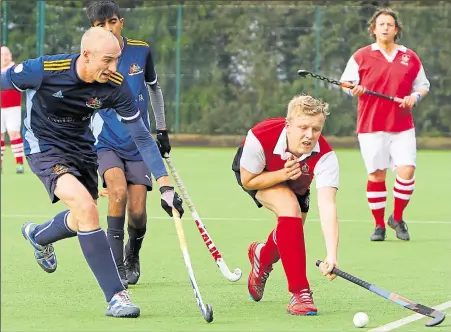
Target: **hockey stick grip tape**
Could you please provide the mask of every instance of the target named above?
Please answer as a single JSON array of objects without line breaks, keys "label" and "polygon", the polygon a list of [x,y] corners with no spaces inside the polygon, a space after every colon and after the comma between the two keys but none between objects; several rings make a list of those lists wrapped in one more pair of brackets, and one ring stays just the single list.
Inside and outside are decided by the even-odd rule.
[{"label": "hockey stick grip tape", "polygon": [[[362,280],[343,271],[335,267],[334,267],[332,271],[332,273],[358,285],[364,288],[369,290],[371,286],[371,284]],[[321,260],[317,260],[315,265],[319,267],[321,263],[324,263]]]}]

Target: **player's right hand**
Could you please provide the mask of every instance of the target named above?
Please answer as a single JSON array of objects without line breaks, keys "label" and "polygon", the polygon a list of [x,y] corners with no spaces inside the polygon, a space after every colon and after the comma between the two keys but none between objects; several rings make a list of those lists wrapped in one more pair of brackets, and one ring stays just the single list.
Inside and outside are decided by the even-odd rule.
[{"label": "player's right hand", "polygon": [[353,96],[357,96],[357,97],[362,95],[366,90],[363,86],[359,85],[355,85],[353,89],[351,89],[351,92]]},{"label": "player's right hand", "polygon": [[173,216],[172,209],[173,209],[177,210],[181,218],[183,216],[184,210],[182,204],[183,202],[180,196],[175,191],[173,187],[169,186],[162,186],[161,188],[160,186],[161,200],[161,205],[168,215],[172,217]]},{"label": "player's right hand", "polygon": [[325,276],[330,280],[332,280],[336,278],[336,275],[332,273],[332,271],[334,267],[338,267],[338,265],[337,261],[332,259],[327,258],[322,262],[320,263],[319,268],[323,276]]},{"label": "player's right hand", "polygon": [[296,180],[301,174],[301,172],[300,165],[295,156],[291,155],[288,159],[284,165],[284,171],[286,178],[286,180]]}]

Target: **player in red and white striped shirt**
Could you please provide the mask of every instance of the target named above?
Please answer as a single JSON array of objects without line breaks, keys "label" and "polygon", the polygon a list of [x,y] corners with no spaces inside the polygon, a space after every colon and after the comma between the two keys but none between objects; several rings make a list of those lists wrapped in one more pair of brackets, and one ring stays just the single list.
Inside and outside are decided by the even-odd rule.
[{"label": "player in red and white striped shirt", "polygon": [[[386,191],[386,171],[390,168],[395,169],[397,175],[393,189],[394,201],[394,210],[388,220],[388,225],[396,231],[396,236],[402,240],[409,240],[410,236],[403,218],[403,213],[413,193],[415,181],[416,153],[416,141],[414,124],[411,109],[428,93],[430,85],[421,62],[416,53],[396,42],[401,35],[402,27],[396,13],[389,9],[381,9],[373,15],[370,21],[369,32],[376,42],[360,49],[350,58],[341,79],[356,85],[352,90],[344,88],[345,92],[358,97],[357,133],[361,151],[368,174],[367,197],[376,225],[374,233],[371,237],[371,241],[384,241],[386,236],[385,223]],[[401,104],[364,93],[366,89],[404,99]]]},{"label": "player in red and white striped shirt", "polygon": [[[23,158],[23,141],[20,134],[21,122],[21,93],[15,90],[2,90],[1,93],[1,161],[3,161],[3,156],[6,148],[4,138],[5,140],[5,133],[8,132],[12,151],[16,160],[16,173],[24,173]],[[12,55],[8,47],[2,45],[1,50],[1,72],[5,71],[15,63],[12,60]]]},{"label": "player in red and white striped shirt", "polygon": [[259,123],[249,130],[247,137],[237,152],[232,166],[239,185],[251,196],[258,207],[265,207],[277,216],[277,226],[269,234],[266,243],[254,242],[249,246],[248,255],[252,267],[248,280],[248,291],[253,300],[258,301],[262,299],[267,279],[275,263],[280,259],[282,263],[288,283],[288,289],[293,295],[286,309],[291,315],[316,315],[317,309],[313,301],[306,271],[306,254],[303,228],[309,208],[310,185],[315,177],[320,217],[327,252],[325,262],[319,266],[323,274],[332,280],[335,276],[331,272],[333,267],[337,265],[338,240],[339,236],[336,202],[336,194],[339,183],[339,164],[335,153],[321,134],[327,115],[328,105],[310,96],[295,96],[289,104],[286,118],[270,118]]}]

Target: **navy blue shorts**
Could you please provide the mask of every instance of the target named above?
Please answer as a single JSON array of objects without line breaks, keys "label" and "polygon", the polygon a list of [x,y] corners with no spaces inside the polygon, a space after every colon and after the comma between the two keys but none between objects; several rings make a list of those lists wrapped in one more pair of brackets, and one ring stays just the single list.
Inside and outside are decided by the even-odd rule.
[{"label": "navy blue shorts", "polygon": [[31,170],[43,182],[53,204],[60,200],[54,193],[57,181],[60,176],[67,173],[74,175],[84,186],[96,201],[98,197],[98,181],[96,157],[95,153],[82,155],[75,153],[68,153],[54,146],[49,150],[33,154],[27,156],[27,161]]},{"label": "navy blue shorts", "polygon": [[[234,172],[237,182],[244,191],[251,196],[258,208],[261,208],[263,205],[257,200],[256,195],[258,190],[248,190],[244,188],[241,181],[240,170],[240,161],[242,153],[242,147],[240,147],[237,152],[234,158],[232,165],[232,169]],[[295,194],[299,204],[302,213],[308,213],[309,209],[310,197],[310,188],[302,195]]]},{"label": "navy blue shorts", "polygon": [[116,151],[110,150],[103,150],[98,153],[98,170],[99,174],[102,179],[102,183],[104,188],[108,188],[104,177],[105,172],[109,169],[117,167],[123,170],[125,175],[126,180],[128,184],[143,185],[147,187],[147,191],[152,191],[152,181],[151,175],[147,167],[143,161],[134,161],[126,160],[117,155]]}]

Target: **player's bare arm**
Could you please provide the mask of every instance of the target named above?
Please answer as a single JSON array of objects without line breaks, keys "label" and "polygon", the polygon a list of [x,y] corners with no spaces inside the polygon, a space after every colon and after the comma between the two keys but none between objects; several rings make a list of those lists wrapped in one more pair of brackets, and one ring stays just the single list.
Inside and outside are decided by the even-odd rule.
[{"label": "player's bare arm", "polygon": [[333,267],[338,266],[338,261],[337,257],[339,238],[339,230],[336,199],[337,188],[332,187],[324,187],[318,189],[318,203],[321,225],[325,241],[326,249],[326,258],[320,268],[324,276],[326,276],[332,281],[336,276],[331,273]]},{"label": "player's bare arm", "polygon": [[265,171],[259,174],[255,174],[248,171],[245,168],[241,167],[241,180],[245,189],[250,190],[257,190],[269,188],[277,184],[290,180],[296,180],[301,174],[300,166],[298,161],[293,158],[289,158],[285,164],[283,169],[276,171],[271,172]]}]

